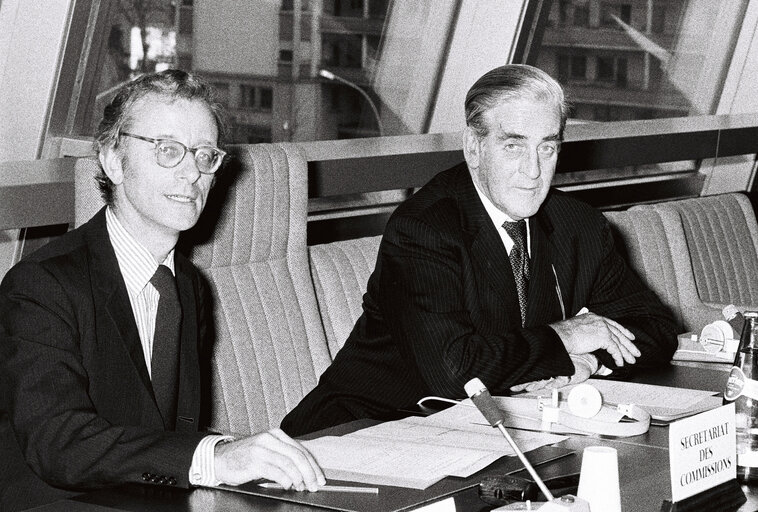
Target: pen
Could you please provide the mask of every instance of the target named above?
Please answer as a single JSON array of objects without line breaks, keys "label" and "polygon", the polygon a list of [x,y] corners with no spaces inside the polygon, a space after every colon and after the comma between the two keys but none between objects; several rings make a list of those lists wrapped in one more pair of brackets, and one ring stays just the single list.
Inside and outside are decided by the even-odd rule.
[{"label": "pen", "polygon": [[[347,486],[325,485],[318,488],[318,492],[324,491],[331,492],[351,492],[358,493],[377,494],[379,493],[379,489],[375,487]],[[266,482],[262,483],[258,483],[257,486],[269,489],[275,489],[286,490],[280,485],[273,482]]]},{"label": "pen", "polygon": [[552,270],[555,280],[555,287],[561,310],[562,314],[562,319],[566,321],[566,314],[565,307],[563,302],[561,290],[560,285],[558,279],[557,273],[553,264],[551,264]]}]

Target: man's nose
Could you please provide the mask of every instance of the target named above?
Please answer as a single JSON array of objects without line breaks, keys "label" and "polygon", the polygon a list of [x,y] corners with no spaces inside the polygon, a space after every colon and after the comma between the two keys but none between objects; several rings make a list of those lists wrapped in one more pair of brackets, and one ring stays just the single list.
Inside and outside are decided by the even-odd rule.
[{"label": "man's nose", "polygon": [[190,184],[195,182],[201,177],[201,173],[198,167],[193,153],[188,150],[185,156],[176,168],[174,169],[176,177],[186,179]]},{"label": "man's nose", "polygon": [[532,179],[536,179],[540,177],[541,171],[540,160],[538,155],[535,150],[535,152],[528,151],[522,160],[520,170],[521,173]]}]

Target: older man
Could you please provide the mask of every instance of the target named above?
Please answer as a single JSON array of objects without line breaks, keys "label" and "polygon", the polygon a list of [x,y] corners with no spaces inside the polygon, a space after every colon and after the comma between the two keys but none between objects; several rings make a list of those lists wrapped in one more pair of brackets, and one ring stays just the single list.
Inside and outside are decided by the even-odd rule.
[{"label": "older man", "polygon": [[129,482],[174,486],[236,484],[263,478],[297,489],[315,490],[326,481],[319,467],[303,447],[278,429],[239,440],[200,432],[204,378],[200,370],[204,360],[206,314],[202,281],[193,264],[173,250],[181,233],[196,224],[225,153],[217,147],[223,140],[223,115],[208,86],[195,76],[178,70],[146,75],[124,86],[108,106],[95,138],[102,171],[98,181],[107,205],[86,224],[44,247],[11,269],[0,286],[0,375],[4,397],[0,433],[4,453],[0,483],[0,510],[23,508],[69,495],[62,490],[80,490]]},{"label": "older man", "polygon": [[465,101],[466,125],[463,141],[465,163],[439,174],[397,209],[388,223],[364,301],[364,312],[330,368],[323,374],[317,387],[283,420],[282,429],[293,436],[358,418],[387,416],[399,408],[412,407],[422,396],[464,397],[464,383],[478,376],[494,394],[583,381],[595,373],[621,372],[668,363],[676,347],[675,323],[654,295],[635,277],[615,250],[609,225],[599,211],[551,189],[568,109],[560,85],[538,68],[509,64],[486,73],[470,88]]}]

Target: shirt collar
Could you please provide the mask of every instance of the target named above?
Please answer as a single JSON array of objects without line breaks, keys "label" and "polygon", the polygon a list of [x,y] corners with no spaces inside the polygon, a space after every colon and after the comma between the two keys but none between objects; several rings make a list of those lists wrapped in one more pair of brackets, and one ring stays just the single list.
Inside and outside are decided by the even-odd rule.
[{"label": "shirt collar", "polygon": [[[132,295],[138,295],[148,283],[158,268],[159,264],[148,250],[128,232],[109,206],[106,210],[106,224],[109,237],[114,249],[118,263],[128,291]],[[175,275],[174,249],[172,249],[161,264],[166,265]]]},{"label": "shirt collar", "polygon": [[[479,188],[475,181],[473,182],[477,193],[488,215],[499,233],[502,229],[503,222],[516,222],[511,217],[497,207]],[[526,220],[527,240],[529,240],[530,231],[529,226],[528,217]]]}]

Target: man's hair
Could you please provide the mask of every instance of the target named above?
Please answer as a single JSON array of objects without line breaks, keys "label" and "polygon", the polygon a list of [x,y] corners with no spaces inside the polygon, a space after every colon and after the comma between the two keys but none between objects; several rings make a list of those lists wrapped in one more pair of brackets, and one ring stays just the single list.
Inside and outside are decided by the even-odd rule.
[{"label": "man's hair", "polygon": [[[144,74],[122,86],[104,110],[103,116],[94,136],[94,146],[97,153],[109,146],[117,148],[120,142],[119,137],[122,130],[132,119],[132,110],[137,101],[150,94],[161,95],[170,101],[181,99],[205,102],[215,119],[218,135],[217,143],[221,148],[225,142],[227,131],[226,117],[224,107],[217,101],[215,92],[211,86],[197,75],[179,70],[171,69],[161,72]],[[114,197],[114,184],[102,169],[96,179],[102,196],[107,205],[112,205]]]},{"label": "man's hair", "polygon": [[488,128],[483,117],[484,112],[496,106],[503,100],[520,99],[529,99],[556,105],[560,113],[560,133],[561,139],[568,114],[569,106],[565,98],[563,90],[559,83],[542,70],[529,65],[509,64],[491,70],[478,79],[468,91],[465,101],[465,112],[466,124],[473,129],[477,136],[481,138],[488,134]]}]

